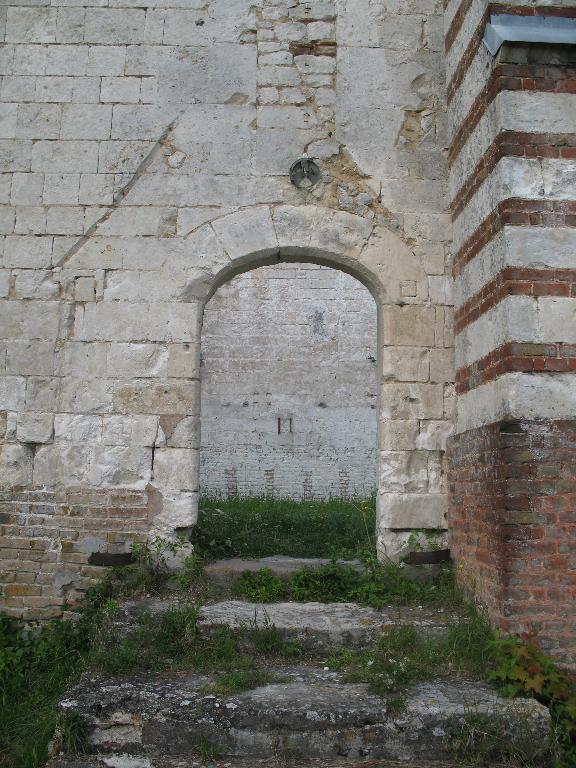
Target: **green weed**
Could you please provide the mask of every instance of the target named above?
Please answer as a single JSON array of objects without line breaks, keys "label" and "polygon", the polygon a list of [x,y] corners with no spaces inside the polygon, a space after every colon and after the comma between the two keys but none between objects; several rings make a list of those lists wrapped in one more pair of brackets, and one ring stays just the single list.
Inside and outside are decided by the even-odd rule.
[{"label": "green weed", "polygon": [[56,733],[60,740],[60,745],[63,752],[70,754],[84,754],[88,752],[89,748],[89,744],[90,726],[78,712],[72,711],[65,711],[58,714],[56,726]]},{"label": "green weed", "polygon": [[516,728],[513,733],[504,731],[501,715],[471,711],[463,717],[453,722],[448,730],[448,734],[454,758],[463,766],[490,766],[497,765],[518,768],[543,768],[550,765],[550,748],[548,744],[542,744],[535,748],[530,736],[530,723],[526,723],[525,729]]},{"label": "green weed", "polygon": [[195,744],[195,750],[203,760],[216,760],[222,755],[224,751],[220,746],[213,743],[201,736],[197,740]]},{"label": "green weed", "polygon": [[218,694],[233,694],[263,686],[278,681],[264,670],[254,669],[248,669],[244,670],[237,670],[219,675],[214,683],[208,688],[208,692]]},{"label": "green weed", "polygon": [[460,601],[451,572],[447,569],[428,582],[420,583],[409,579],[402,567],[390,562],[383,564],[369,561],[364,570],[333,562],[317,568],[303,568],[292,575],[287,583],[278,578],[268,569],[243,573],[233,585],[232,594],[254,602],[272,602],[287,598],[301,602],[354,602],[375,607],[416,603],[455,605]]},{"label": "green weed", "polygon": [[274,574],[270,568],[264,568],[256,571],[246,571],[240,575],[233,585],[232,592],[233,596],[241,597],[252,602],[265,603],[278,601],[287,596],[288,592],[288,588],[286,582]]},{"label": "green weed", "polygon": [[199,518],[192,535],[192,542],[197,553],[208,559],[236,557],[261,557],[280,554],[295,557],[355,557],[362,552],[375,553],[375,498],[364,500],[348,500],[342,499],[303,501],[272,498],[248,498],[208,499],[201,499]]}]

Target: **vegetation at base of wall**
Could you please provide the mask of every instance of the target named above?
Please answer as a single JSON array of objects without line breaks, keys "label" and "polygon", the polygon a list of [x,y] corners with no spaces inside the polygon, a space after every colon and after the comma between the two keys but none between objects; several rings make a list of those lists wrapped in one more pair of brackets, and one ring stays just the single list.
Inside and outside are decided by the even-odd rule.
[{"label": "vegetation at base of wall", "polygon": [[202,498],[199,507],[199,520],[192,533],[192,542],[197,553],[207,559],[239,557],[262,557],[274,555],[297,557],[352,558],[368,554],[374,556],[376,549],[375,535],[376,523],[375,498],[365,500],[343,499],[301,501],[273,498],[242,498],[214,499]]},{"label": "vegetation at base of wall", "polygon": [[[161,544],[138,557],[135,565],[143,571],[136,580],[134,566],[114,570],[90,595],[77,621],[50,622],[40,626],[28,626],[0,616],[0,768],[40,768],[46,761],[49,741],[53,736],[68,752],[85,752],[89,734],[85,723],[72,713],[57,713],[56,702],[86,669],[97,669],[114,675],[149,669],[188,669],[212,675],[214,693],[234,693],[274,681],[272,667],[283,660],[312,661],[298,643],[285,641],[273,624],[250,625],[234,631],[222,626],[203,638],[196,632],[197,604],[192,604],[153,615],[142,613],[129,636],[121,636],[114,621],[118,602],[135,583],[139,594],[143,585],[165,583],[166,573],[158,580],[158,562],[165,555]],[[462,605],[463,615],[451,624],[446,638],[428,639],[411,626],[399,626],[385,633],[372,648],[360,651],[341,650],[329,659],[316,658],[317,662],[340,670],[347,680],[367,682],[371,690],[386,697],[388,711],[399,713],[404,705],[403,688],[414,681],[453,675],[487,679],[508,696],[533,696],[549,708],[554,725],[554,768],[576,768],[576,688],[573,681],[529,641],[497,637],[474,607]],[[494,765],[497,759],[516,768],[544,768],[544,757],[524,754],[517,742],[503,744],[498,722],[472,712],[450,737],[458,765]],[[203,579],[201,563],[194,555],[181,570],[181,581],[188,594]],[[219,748],[204,742],[197,744],[198,755],[214,760]],[[304,580],[306,592],[327,587]],[[256,589],[263,589],[256,579]]]},{"label": "vegetation at base of wall", "polygon": [[99,620],[98,609],[91,605],[77,622],[65,621],[47,623],[41,626],[26,626],[0,614],[0,767],[5,768],[37,768],[46,762],[48,744],[58,726],[64,743],[81,751],[86,735],[80,723],[62,719],[56,709],[56,702],[77,679],[85,668]]},{"label": "vegetation at base of wall", "polygon": [[253,602],[265,603],[288,599],[300,602],[352,602],[378,608],[387,605],[406,605],[415,603],[432,605],[455,606],[462,602],[450,568],[442,569],[434,576],[421,582],[409,577],[405,568],[390,562],[386,563],[368,562],[362,569],[333,562],[317,568],[304,568],[297,571],[285,582],[269,569],[261,569],[257,571],[247,571],[241,574],[232,586],[232,594]]}]

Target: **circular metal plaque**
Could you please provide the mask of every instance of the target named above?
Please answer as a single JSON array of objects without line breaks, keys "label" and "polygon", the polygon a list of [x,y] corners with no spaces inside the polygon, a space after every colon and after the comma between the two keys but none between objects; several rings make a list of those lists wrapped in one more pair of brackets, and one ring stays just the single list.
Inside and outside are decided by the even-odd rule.
[{"label": "circular metal plaque", "polygon": [[319,167],[315,161],[311,158],[300,158],[290,167],[290,178],[293,184],[298,187],[308,189],[314,186],[321,179],[321,172]]}]

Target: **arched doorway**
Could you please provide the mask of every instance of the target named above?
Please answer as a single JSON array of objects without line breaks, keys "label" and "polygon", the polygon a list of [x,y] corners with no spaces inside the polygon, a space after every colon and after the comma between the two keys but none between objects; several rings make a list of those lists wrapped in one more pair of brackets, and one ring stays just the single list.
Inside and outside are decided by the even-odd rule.
[{"label": "arched doorway", "polygon": [[276,497],[297,499],[366,498],[375,493],[377,485],[377,315],[375,302],[369,291],[356,279],[342,271],[310,263],[277,263],[240,274],[220,287],[205,306],[200,373],[202,389],[202,435],[199,485],[204,496]]}]

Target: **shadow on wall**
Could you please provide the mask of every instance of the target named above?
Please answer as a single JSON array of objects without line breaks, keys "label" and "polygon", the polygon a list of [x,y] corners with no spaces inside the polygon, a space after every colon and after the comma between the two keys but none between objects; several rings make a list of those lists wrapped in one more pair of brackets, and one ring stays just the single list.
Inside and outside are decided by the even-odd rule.
[{"label": "shadow on wall", "polygon": [[366,287],[346,273],[314,264],[284,263],[261,267],[234,277],[216,292],[205,308],[202,338],[202,431],[200,483],[204,496],[270,496],[296,498],[365,497],[375,492],[377,482],[377,315],[375,301]]}]

